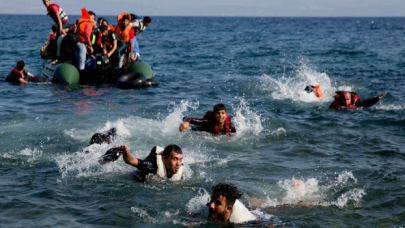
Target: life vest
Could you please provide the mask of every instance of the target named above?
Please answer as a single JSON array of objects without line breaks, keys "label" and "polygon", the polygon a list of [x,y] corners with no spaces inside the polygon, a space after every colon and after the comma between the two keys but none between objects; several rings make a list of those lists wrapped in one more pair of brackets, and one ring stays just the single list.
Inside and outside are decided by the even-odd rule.
[{"label": "life vest", "polygon": [[82,11],[82,18],[81,18],[75,22],[77,23],[75,24],[79,24],[80,32],[80,39],[82,43],[88,43],[88,38],[84,36],[85,32],[85,29],[87,22],[90,23],[90,29],[89,33],[90,37],[89,37],[91,40],[91,36],[93,33],[93,23],[91,19],[90,20],[90,16],[85,8],[83,8]]},{"label": "life vest", "polygon": [[238,200],[236,200],[233,206],[232,212],[230,218],[229,217],[229,222],[234,223],[243,223],[254,220],[257,220],[256,216],[255,216]]},{"label": "life vest", "polygon": [[[214,111],[207,111],[207,112],[205,116],[207,116],[211,119],[209,120],[215,122],[215,129],[213,133],[215,134],[215,135],[219,133],[219,127],[217,123],[215,121],[215,116],[213,112]],[[228,135],[230,135],[230,119],[229,115],[226,115],[225,123],[224,128],[225,126],[225,133]]]},{"label": "life vest", "polygon": [[115,27],[115,32],[122,38],[128,49],[130,49],[131,45],[130,35],[129,34],[132,27],[129,23],[124,29],[121,28],[123,23],[122,20],[123,16],[126,15],[128,15],[130,19],[132,17],[127,13],[122,13],[118,15],[118,24],[116,28]]},{"label": "life vest", "polygon": [[[343,95],[343,92],[341,91],[337,91],[335,97],[334,95],[335,100],[333,104],[332,103],[332,108],[337,109],[341,108],[340,99]],[[355,108],[355,105],[358,100],[359,102],[360,97],[354,92],[350,92],[351,94],[351,101],[350,105],[342,107],[344,108]]]},{"label": "life vest", "polygon": [[24,75],[25,77],[24,73],[20,72],[17,68],[15,68],[11,71],[14,72],[15,72],[21,75],[24,80]]},{"label": "life vest", "polygon": [[179,173],[173,174],[171,178],[167,178],[167,173],[166,168],[162,160],[162,156],[164,149],[164,148],[157,146],[154,148],[155,150],[152,149],[152,153],[154,150],[156,158],[157,170],[156,175],[163,179],[169,179],[173,181],[176,181],[181,180],[183,171],[183,164],[180,168],[178,172]]},{"label": "life vest", "polygon": [[315,91],[314,92],[315,96],[319,98],[321,100],[325,99],[324,98],[324,95],[322,91],[320,90],[320,86],[318,85],[313,86],[315,87]]},{"label": "life vest", "polygon": [[50,17],[55,21],[56,25],[58,22],[57,17],[56,19],[55,15],[51,14],[50,9],[51,7],[56,6],[57,6],[59,10],[58,9],[58,13],[62,23],[64,23],[68,22],[68,17],[67,15],[60,6],[54,3],[50,3],[49,7],[47,8],[48,12],[48,15],[52,16]]},{"label": "life vest", "polygon": [[115,27],[112,25],[108,25],[108,30],[110,30],[115,32]]}]

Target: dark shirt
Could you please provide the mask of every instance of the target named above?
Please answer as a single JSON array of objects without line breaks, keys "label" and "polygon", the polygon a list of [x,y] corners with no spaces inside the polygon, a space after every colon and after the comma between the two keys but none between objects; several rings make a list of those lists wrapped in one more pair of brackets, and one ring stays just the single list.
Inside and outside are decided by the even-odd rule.
[{"label": "dark shirt", "polygon": [[117,52],[124,44],[124,43],[121,37],[116,33],[110,30],[108,32],[108,36],[103,36],[102,38],[102,42],[105,46],[106,45],[108,51],[112,49],[113,47],[114,41],[117,40]]},{"label": "dark shirt", "polygon": [[21,74],[14,71],[12,71],[8,76],[5,81],[8,82],[19,83],[19,79],[23,78],[23,76]]}]

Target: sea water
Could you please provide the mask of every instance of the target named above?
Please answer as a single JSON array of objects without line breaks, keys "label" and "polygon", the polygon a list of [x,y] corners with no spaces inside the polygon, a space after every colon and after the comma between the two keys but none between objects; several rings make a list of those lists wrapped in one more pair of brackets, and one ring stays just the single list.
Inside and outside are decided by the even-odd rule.
[{"label": "sea water", "polygon": [[[133,90],[120,90],[114,85],[91,85],[69,86],[49,83],[19,86],[1,82],[0,91],[0,226],[5,227],[99,227],[103,226],[132,227],[217,227],[218,224],[208,222],[205,214],[213,185],[221,182],[232,183],[244,193],[241,200],[266,226],[305,227],[405,227],[405,142],[405,98],[405,39],[404,18],[242,18],[220,17],[153,17],[151,25],[138,37],[142,61],[152,66],[159,86]],[[43,63],[38,50],[46,42],[52,23],[47,16],[0,15],[3,32],[0,36],[0,81],[4,80],[18,60],[25,60],[28,72],[40,76]],[[101,166],[96,160],[110,148],[127,143],[133,156],[143,160],[154,146],[179,145],[184,153],[185,179],[179,183],[150,178],[144,184],[133,179],[135,168],[127,165],[121,159],[110,165]],[[225,103],[238,133],[231,137],[189,131],[180,134],[178,130],[184,116],[201,117],[217,103]],[[373,107],[360,110],[335,111],[328,108],[336,90],[354,90],[364,100],[388,91],[387,95]],[[92,134],[105,132],[116,127],[118,135],[112,144],[87,146]],[[323,101],[304,91],[305,86],[318,84],[326,97]],[[292,187],[296,181],[303,183],[305,187]],[[110,23],[115,23],[115,16],[106,16]]]}]

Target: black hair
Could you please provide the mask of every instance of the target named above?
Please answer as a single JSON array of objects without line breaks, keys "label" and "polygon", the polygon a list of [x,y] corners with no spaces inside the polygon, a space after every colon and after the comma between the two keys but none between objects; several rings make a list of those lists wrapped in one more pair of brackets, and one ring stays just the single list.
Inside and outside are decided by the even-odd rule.
[{"label": "black hair", "polygon": [[216,194],[221,195],[225,197],[227,202],[227,205],[234,205],[234,204],[236,200],[241,198],[243,194],[236,189],[238,188],[230,184],[220,183],[218,184],[212,188],[213,194]]},{"label": "black hair", "polygon": [[108,30],[108,26],[104,25],[100,25],[99,28],[100,31],[103,32],[106,30]]},{"label": "black hair", "polygon": [[226,113],[227,111],[225,105],[221,103],[217,104],[214,106],[213,112],[216,113],[218,111],[225,110]]},{"label": "black hair", "polygon": [[100,25],[105,19],[103,17],[99,17],[97,21]]},{"label": "black hair", "polygon": [[57,24],[53,24],[55,25],[52,25],[52,30],[54,33],[58,32],[59,26]]},{"label": "black hair", "polygon": [[21,60],[17,62],[16,68],[20,71],[24,69],[25,65],[24,61],[22,60]]},{"label": "black hair", "polygon": [[94,134],[91,139],[90,141],[90,145],[92,144],[96,144],[109,143],[110,141],[110,137],[112,137],[116,135],[116,130],[115,128],[111,128],[107,133],[108,134],[98,133]]},{"label": "black hair", "polygon": [[130,20],[130,16],[128,15],[124,15],[122,18],[122,20],[127,20],[125,19]]},{"label": "black hair", "polygon": [[92,11],[88,11],[89,16],[90,15],[94,15],[92,16],[96,17],[96,14]]},{"label": "black hair", "polygon": [[107,22],[107,25],[108,23],[109,25],[108,20],[104,19],[102,22],[102,24],[105,22]]},{"label": "black hair", "polygon": [[180,147],[176,145],[171,144],[171,145],[166,146],[166,147],[163,152],[162,155],[163,156],[167,158],[169,157],[171,152],[173,151],[178,154],[182,154],[182,151]]},{"label": "black hair", "polygon": [[151,22],[151,18],[149,16],[145,16],[143,19],[144,24],[146,21],[146,23],[150,23]]}]

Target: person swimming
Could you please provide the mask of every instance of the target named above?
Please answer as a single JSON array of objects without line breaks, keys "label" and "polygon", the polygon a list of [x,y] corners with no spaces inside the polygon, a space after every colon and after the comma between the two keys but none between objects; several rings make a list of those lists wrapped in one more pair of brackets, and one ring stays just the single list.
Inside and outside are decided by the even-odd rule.
[{"label": "person swimming", "polygon": [[230,133],[236,133],[236,127],[231,123],[231,119],[227,112],[226,108],[224,104],[215,104],[213,111],[207,111],[207,112],[202,119],[187,117],[183,118],[184,122],[179,127],[180,132],[184,132],[189,128],[190,124],[196,125],[199,127],[194,127],[193,130],[196,130],[209,132],[215,135],[219,134],[223,134],[230,135]]},{"label": "person swimming", "polygon": [[336,91],[336,95],[334,96],[335,100],[334,101],[330,106],[330,108],[335,109],[346,109],[360,107],[370,107],[374,105],[380,100],[388,93],[386,92],[385,92],[376,97],[361,101],[359,96],[354,92],[344,91]]},{"label": "person swimming", "polygon": [[312,91],[318,99],[322,101],[324,98],[323,92],[320,90],[320,86],[318,85],[312,86],[314,85],[309,85],[303,90],[306,91],[309,95]]}]

